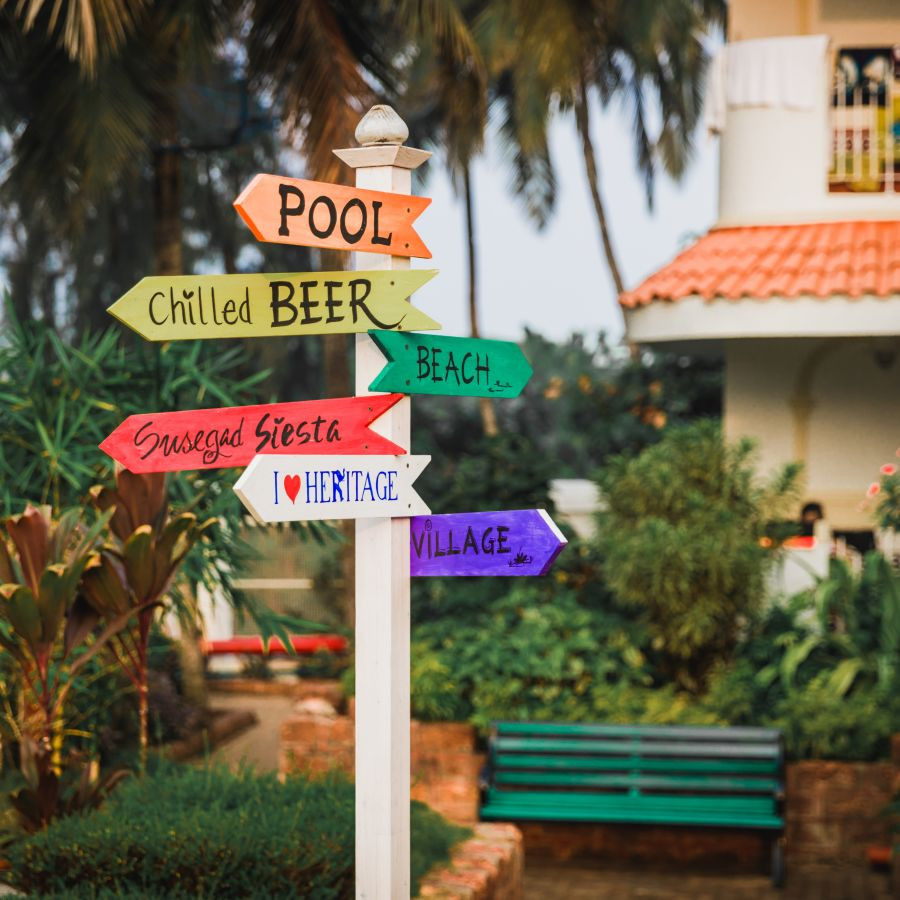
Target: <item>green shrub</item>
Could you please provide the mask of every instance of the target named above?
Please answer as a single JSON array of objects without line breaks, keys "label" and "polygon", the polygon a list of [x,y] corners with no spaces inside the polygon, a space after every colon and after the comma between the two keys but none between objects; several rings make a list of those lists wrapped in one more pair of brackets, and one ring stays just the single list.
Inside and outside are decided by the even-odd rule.
[{"label": "green shrub", "polygon": [[[100,811],[65,819],[9,848],[13,885],[29,893],[84,898],[107,896],[178,897],[289,897],[343,898],[352,896],[354,879],[354,790],[349,780],[336,774],[314,782],[295,775],[280,784],[275,775],[233,774],[222,768],[167,767],[122,786]],[[448,824],[434,812],[415,802],[412,808],[412,874],[414,886],[433,863],[447,859],[452,845],[468,835],[467,830]]]},{"label": "green shrub", "polygon": [[[416,712],[426,712],[433,705],[449,703],[449,689],[457,693],[456,713],[483,728],[493,719],[595,720],[594,694],[618,683],[643,684],[650,682],[644,649],[646,636],[639,626],[620,615],[615,608],[602,609],[602,599],[581,602],[574,589],[547,584],[518,584],[487,608],[464,619],[446,619],[420,625],[414,630],[417,652],[431,655],[435,676],[430,682],[420,677],[413,695]],[[434,693],[425,693],[430,683]]]},{"label": "green shrub", "polygon": [[748,442],[726,445],[717,422],[704,421],[669,431],[662,440],[633,458],[619,457],[611,461],[601,479],[608,506],[600,518],[600,541],[605,560],[608,585],[620,601],[644,613],[655,646],[661,653],[665,674],[684,688],[700,694],[711,667],[730,658],[737,642],[741,621],[758,609],[764,594],[764,572],[771,555],[766,539],[770,521],[782,513],[791,496],[798,468],[788,466],[768,484],[759,483],[750,460],[752,445]]},{"label": "green shrub", "polygon": [[825,669],[801,690],[789,693],[777,705],[767,723],[782,729],[788,754],[792,758],[855,760],[869,760],[887,757],[890,750],[890,736],[900,725],[900,698],[896,695],[886,696],[870,685],[861,686],[846,695],[837,694],[830,683],[831,672]]}]

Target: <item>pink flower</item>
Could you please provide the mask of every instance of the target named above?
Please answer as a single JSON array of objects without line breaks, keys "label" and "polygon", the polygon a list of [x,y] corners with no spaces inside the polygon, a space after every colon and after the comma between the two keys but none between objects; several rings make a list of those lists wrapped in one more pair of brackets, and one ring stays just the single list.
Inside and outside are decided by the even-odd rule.
[{"label": "pink flower", "polygon": [[880,489],[880,485],[878,482],[874,482],[869,485],[867,492],[867,497],[873,497],[879,493]]},{"label": "pink flower", "polygon": [[880,470],[882,474],[890,476],[896,473],[896,467],[892,464],[883,464]]}]

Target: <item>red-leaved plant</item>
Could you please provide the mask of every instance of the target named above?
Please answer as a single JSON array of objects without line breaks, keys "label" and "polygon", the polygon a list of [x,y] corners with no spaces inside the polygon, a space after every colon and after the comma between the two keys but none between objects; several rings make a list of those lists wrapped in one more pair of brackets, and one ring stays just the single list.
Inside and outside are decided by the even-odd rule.
[{"label": "red-leaved plant", "polygon": [[0,644],[15,664],[19,683],[18,718],[8,717],[5,723],[19,747],[20,767],[27,786],[10,796],[26,831],[43,827],[68,807],[92,802],[113,785],[99,780],[96,767],[84,767],[74,793],[67,794],[61,782],[64,705],[76,675],[126,623],[128,616],[112,616],[101,630],[98,615],[81,595],[80,582],[85,569],[99,559],[95,546],[111,515],[102,514],[90,528],[83,527],[78,509],[67,513],[54,523],[47,508],[28,506],[23,514],[5,520],[5,535],[0,535]]},{"label": "red-leaved plant", "polygon": [[87,564],[83,577],[85,595],[94,611],[107,623],[129,614],[133,617],[126,628],[117,631],[109,645],[115,659],[134,686],[138,697],[140,766],[145,768],[148,743],[148,643],[153,619],[162,606],[176,574],[187,553],[213,523],[213,519],[198,524],[195,514],[185,512],[171,517],[168,507],[164,474],[137,474],[121,469],[116,475],[116,489],[97,486],[91,492],[94,503],[101,511],[112,512],[110,527],[112,538]]}]

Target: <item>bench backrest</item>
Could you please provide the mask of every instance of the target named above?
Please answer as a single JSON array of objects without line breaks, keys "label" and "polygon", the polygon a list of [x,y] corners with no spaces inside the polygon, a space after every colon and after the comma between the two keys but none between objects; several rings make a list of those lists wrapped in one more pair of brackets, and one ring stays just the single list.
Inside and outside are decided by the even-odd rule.
[{"label": "bench backrest", "polygon": [[594,790],[625,797],[640,795],[696,795],[713,800],[714,796],[768,795],[779,801],[783,794],[783,750],[780,732],[776,729],[745,727],[644,726],[565,723],[494,722],[490,731],[490,788],[503,791]]}]

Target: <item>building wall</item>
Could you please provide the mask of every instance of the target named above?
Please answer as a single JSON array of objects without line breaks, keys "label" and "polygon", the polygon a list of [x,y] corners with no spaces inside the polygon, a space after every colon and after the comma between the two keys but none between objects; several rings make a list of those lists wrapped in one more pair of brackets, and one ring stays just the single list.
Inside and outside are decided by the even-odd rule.
[{"label": "building wall", "polygon": [[900,41],[897,25],[900,18],[895,0],[732,0],[729,4],[728,41],[738,41],[785,35],[827,34],[837,43],[865,46],[869,44],[878,45]]},{"label": "building wall", "polygon": [[727,344],[724,407],[725,431],[730,440],[746,435],[758,440],[758,470],[768,473],[793,459],[805,462],[804,498],[821,501],[833,529],[864,529],[872,526],[871,510],[860,508],[867,486],[878,477],[880,465],[893,460],[900,441],[900,339],[785,340],[733,341]]},{"label": "building wall", "polygon": [[750,40],[781,35],[809,33],[810,19],[809,8],[815,0],[730,0],[728,7],[728,41]]}]

